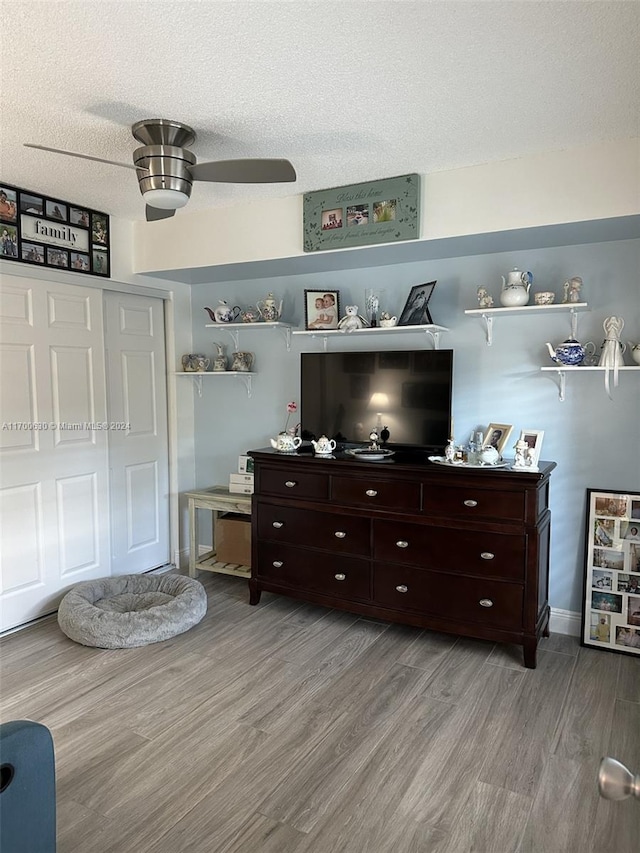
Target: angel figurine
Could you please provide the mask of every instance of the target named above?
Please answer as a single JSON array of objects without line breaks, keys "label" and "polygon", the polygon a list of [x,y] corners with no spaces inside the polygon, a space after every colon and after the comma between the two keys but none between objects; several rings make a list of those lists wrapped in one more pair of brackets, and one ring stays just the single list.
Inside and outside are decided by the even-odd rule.
[{"label": "angel figurine", "polygon": [[583,282],[582,278],[578,276],[575,276],[566,281],[563,286],[563,292],[564,294],[563,303],[576,303],[580,301],[580,292]]}]

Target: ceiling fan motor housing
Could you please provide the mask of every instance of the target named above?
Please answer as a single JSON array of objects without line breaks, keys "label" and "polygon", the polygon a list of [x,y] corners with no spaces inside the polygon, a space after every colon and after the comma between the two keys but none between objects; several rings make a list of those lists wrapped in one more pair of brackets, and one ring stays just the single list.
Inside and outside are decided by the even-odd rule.
[{"label": "ceiling fan motor housing", "polygon": [[133,156],[134,164],[138,167],[137,174],[140,191],[143,195],[150,190],[167,189],[180,192],[189,197],[192,189],[192,180],[189,167],[195,165],[196,157],[189,151],[179,147],[168,145],[146,145],[135,150]]}]

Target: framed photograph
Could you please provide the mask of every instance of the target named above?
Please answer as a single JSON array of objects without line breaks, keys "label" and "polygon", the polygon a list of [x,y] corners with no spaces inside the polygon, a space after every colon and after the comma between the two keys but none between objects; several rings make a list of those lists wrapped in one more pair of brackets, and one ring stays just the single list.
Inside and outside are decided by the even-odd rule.
[{"label": "framed photograph", "polygon": [[310,192],[303,195],[303,248],[306,253],[415,239],[419,237],[420,188],[420,175],[414,173],[357,184],[347,185]]},{"label": "framed photograph", "polygon": [[498,452],[502,456],[512,431],[513,427],[507,424],[490,423],[485,432],[483,447],[493,446]]},{"label": "framed photograph", "polygon": [[0,219],[7,222],[15,223],[17,215],[17,193],[15,189],[8,187],[0,186]]},{"label": "framed photograph", "polygon": [[45,207],[45,214],[47,218],[54,219],[60,221],[67,221],[67,206],[61,202],[59,202],[52,200],[46,200]]},{"label": "framed photograph", "polygon": [[424,325],[433,323],[428,307],[428,303],[436,285],[436,280],[425,284],[417,285],[412,287],[405,305],[399,318],[398,325],[402,326],[413,325]]},{"label": "framed photograph", "polygon": [[532,458],[532,466],[537,467],[539,462],[544,432],[545,431],[532,429],[522,429],[519,439],[525,441],[529,449],[534,451]]},{"label": "framed photograph", "polygon": [[310,331],[328,329],[337,329],[340,315],[339,291],[317,290],[305,290],[305,328]]},{"label": "framed photograph", "polygon": [[640,500],[640,494],[607,490],[587,489],[587,509],[581,645],[640,656],[640,525],[631,513]]}]

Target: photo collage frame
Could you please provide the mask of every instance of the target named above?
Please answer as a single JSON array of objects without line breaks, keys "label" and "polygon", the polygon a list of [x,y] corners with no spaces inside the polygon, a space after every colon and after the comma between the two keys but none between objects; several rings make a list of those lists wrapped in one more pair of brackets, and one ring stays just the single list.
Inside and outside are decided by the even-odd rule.
[{"label": "photo collage frame", "polygon": [[110,277],[110,223],[108,214],[32,191],[6,184],[0,184],[0,258],[40,266],[104,277]]},{"label": "photo collage frame", "polygon": [[581,644],[640,656],[640,494],[590,489],[587,492],[587,514],[585,560],[585,576]]}]

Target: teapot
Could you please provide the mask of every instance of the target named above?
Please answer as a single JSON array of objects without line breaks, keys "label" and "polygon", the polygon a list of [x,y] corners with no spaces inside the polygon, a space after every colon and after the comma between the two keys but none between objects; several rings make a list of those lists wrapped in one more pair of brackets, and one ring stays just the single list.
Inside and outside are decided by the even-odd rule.
[{"label": "teapot", "polygon": [[589,342],[583,346],[578,341],[573,338],[568,338],[554,350],[550,342],[546,343],[551,359],[558,364],[570,366],[575,366],[581,364],[587,355],[592,358],[595,354],[596,348],[594,342]]},{"label": "teapot", "polygon": [[508,273],[506,278],[502,275],[502,290],[500,296],[500,302],[505,307],[517,307],[526,305],[529,300],[529,293],[531,285],[533,281],[533,276],[531,272],[524,272],[515,267],[513,270]]},{"label": "teapot", "polygon": [[240,316],[241,310],[239,306],[231,306],[224,300],[219,300],[219,305],[214,309],[207,307],[204,308],[208,313],[210,317],[214,322],[225,323],[229,323],[234,321]]},{"label": "teapot", "polygon": [[270,439],[271,446],[277,451],[287,453],[296,452],[302,443],[302,438],[290,435],[286,432],[280,432],[276,439]]},{"label": "teapot", "polygon": [[628,340],[627,344],[629,352],[632,358],[636,363],[640,365],[640,343],[635,344]]},{"label": "teapot", "polygon": [[317,442],[313,440],[311,442],[314,448],[315,455],[330,455],[336,447],[336,443],[334,439],[329,439],[324,435],[322,435]]},{"label": "teapot", "polygon": [[264,300],[260,300],[256,303],[258,311],[262,320],[266,322],[271,322],[278,321],[281,315],[283,300],[278,305],[272,292],[270,292]]},{"label": "teapot", "polygon": [[232,362],[230,370],[240,372],[250,372],[254,361],[254,356],[252,352],[239,351],[232,353]]},{"label": "teapot", "polygon": [[243,323],[252,323],[258,321],[258,314],[256,310],[250,306],[241,312],[241,319]]}]

